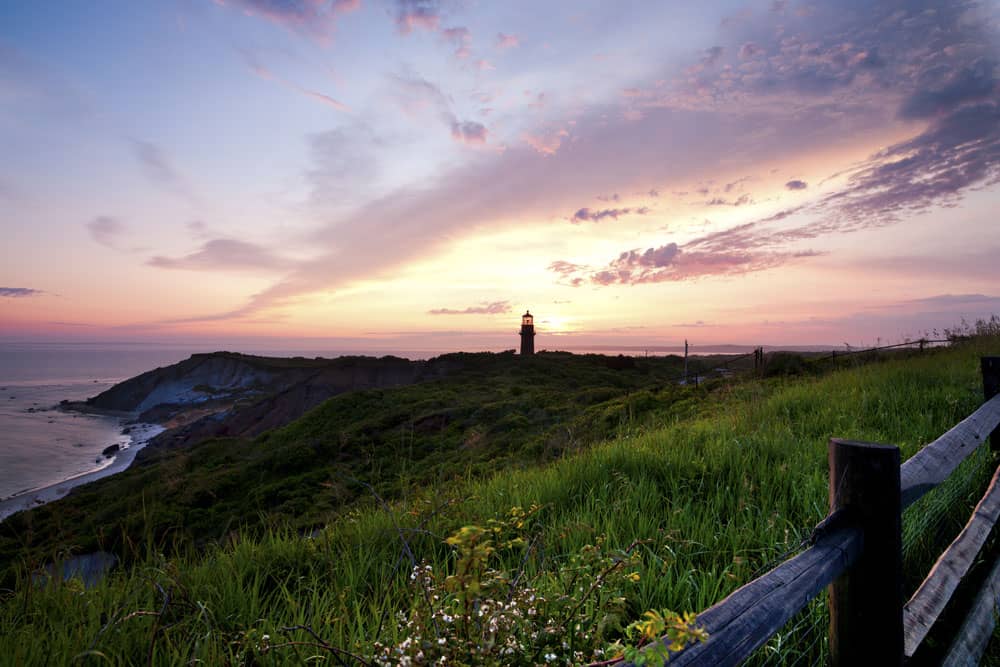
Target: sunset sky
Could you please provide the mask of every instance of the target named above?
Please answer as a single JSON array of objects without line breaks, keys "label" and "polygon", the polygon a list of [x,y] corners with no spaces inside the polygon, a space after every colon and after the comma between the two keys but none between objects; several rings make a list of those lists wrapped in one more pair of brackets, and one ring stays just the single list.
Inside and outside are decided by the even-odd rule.
[{"label": "sunset sky", "polygon": [[501,349],[514,346],[521,312],[535,312],[539,349],[582,349],[593,345],[762,344],[860,344],[897,340],[1000,311],[1000,2],[768,1],[764,2],[395,0],[185,0],[157,2],[73,0],[0,4],[0,341],[320,341],[335,349]]}]

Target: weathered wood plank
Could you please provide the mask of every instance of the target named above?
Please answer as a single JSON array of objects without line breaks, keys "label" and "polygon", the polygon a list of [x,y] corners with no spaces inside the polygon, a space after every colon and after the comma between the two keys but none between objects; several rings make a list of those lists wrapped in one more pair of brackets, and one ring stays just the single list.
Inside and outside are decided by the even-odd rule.
[{"label": "weathered wood plank", "polygon": [[1000,469],[998,467],[986,492],[962,531],[941,555],[922,584],[903,608],[904,620],[905,655],[912,657],[946,606],[957,587],[972,565],[1000,515]]},{"label": "weathered wood plank", "polygon": [[826,586],[856,561],[861,551],[861,531],[853,526],[846,526],[828,534],[804,552],[788,560],[761,577],[745,585],[699,615],[697,623],[708,631],[709,639],[703,644],[692,645],[680,652],[672,654],[668,664],[674,667],[689,665],[736,665],[764,643]]},{"label": "weathered wood plank", "polygon": [[1000,393],[985,403],[968,417],[934,441],[927,445],[901,466],[901,499],[903,510],[947,478],[960,463],[982,443],[985,439],[1000,423]]},{"label": "weathered wood plank", "polygon": [[[987,401],[997,394],[1000,394],[1000,357],[981,357],[981,372],[983,381],[984,401]],[[992,432],[990,437],[991,451],[1000,451],[1000,427]]]},{"label": "weathered wood plank", "polygon": [[829,443],[829,500],[831,513],[843,511],[855,520],[862,530],[863,552],[851,569],[833,581],[829,589],[830,631],[829,635],[830,663],[835,667],[868,664],[886,667],[902,664],[904,645],[902,607],[903,599],[902,547],[900,496],[900,451],[894,446],[832,438]]},{"label": "weathered wood plank", "polygon": [[970,665],[978,665],[993,632],[997,607],[1000,600],[1000,559],[994,565],[987,580],[983,586],[942,663],[942,667],[964,667]]}]

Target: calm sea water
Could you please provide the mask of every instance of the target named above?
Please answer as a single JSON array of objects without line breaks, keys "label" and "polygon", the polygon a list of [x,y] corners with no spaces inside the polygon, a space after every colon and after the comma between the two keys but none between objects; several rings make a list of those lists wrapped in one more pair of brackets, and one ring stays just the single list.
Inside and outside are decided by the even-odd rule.
[{"label": "calm sea water", "polygon": [[156,367],[173,363],[190,356],[191,350],[117,346],[30,344],[0,344],[0,499],[54,484],[98,469],[111,463],[100,454],[108,445],[128,443],[129,438],[121,433],[123,425],[119,419],[86,415],[53,409],[61,400],[82,400],[95,395],[120,380]]}]

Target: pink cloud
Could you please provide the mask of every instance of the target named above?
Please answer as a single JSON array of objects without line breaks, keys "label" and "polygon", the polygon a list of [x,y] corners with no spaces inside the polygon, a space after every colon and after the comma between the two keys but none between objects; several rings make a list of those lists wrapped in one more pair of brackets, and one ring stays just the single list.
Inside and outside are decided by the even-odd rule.
[{"label": "pink cloud", "polygon": [[552,133],[544,134],[535,134],[527,133],[523,135],[523,140],[536,151],[544,155],[555,155],[561,146],[564,139],[569,136],[569,132],[564,129],[560,129]]},{"label": "pink cloud", "polygon": [[496,43],[497,48],[504,49],[514,48],[520,46],[520,38],[516,35],[510,34],[498,33]]},{"label": "pink cloud", "polygon": [[440,25],[440,9],[437,0],[395,0],[397,8],[396,21],[398,30],[403,34],[408,34],[418,28],[430,31],[437,31]]},{"label": "pink cloud", "polygon": [[444,29],[440,32],[444,39],[452,43],[455,47],[455,56],[459,58],[467,58],[471,53],[471,43],[472,39],[471,32],[465,27],[454,27]]},{"label": "pink cloud", "polygon": [[474,121],[456,121],[451,122],[451,134],[453,139],[462,143],[469,144],[485,144],[487,140],[488,131],[486,127],[479,123]]},{"label": "pink cloud", "polygon": [[587,283],[599,286],[640,284],[683,281],[715,276],[731,276],[766,270],[788,263],[799,258],[810,257],[820,254],[812,251],[785,252],[775,251],[751,251],[735,248],[730,251],[709,252],[696,250],[689,250],[673,242],[661,246],[648,248],[644,251],[636,249],[623,252],[606,266],[595,269],[587,266],[561,261],[551,263],[548,269],[560,275],[560,282],[572,286],[580,286]]},{"label": "pink cloud", "polygon": [[250,243],[233,239],[214,239],[204,243],[199,250],[186,256],[175,258],[160,256],[153,257],[146,263],[157,268],[203,271],[279,271],[289,268],[292,264],[265,247]]},{"label": "pink cloud", "polygon": [[295,88],[305,95],[317,100],[326,105],[338,111],[345,112],[349,112],[350,108],[345,104],[337,100],[324,94],[295,86]]},{"label": "pink cloud", "polygon": [[326,39],[331,36],[337,16],[360,9],[362,0],[334,0],[327,2],[320,0],[215,0],[218,4],[239,7],[247,14],[257,16],[299,32]]},{"label": "pink cloud", "polygon": [[511,312],[512,308],[509,301],[498,301],[496,302],[483,302],[482,305],[468,307],[464,309],[438,308],[428,311],[428,314],[435,315],[459,315],[482,314],[505,314]]},{"label": "pink cloud", "polygon": [[646,215],[649,211],[648,207],[630,208],[632,207],[595,210],[585,207],[576,211],[569,221],[574,224],[578,224],[585,221],[594,222],[599,222],[606,219],[618,220],[619,217],[630,214],[641,215]]}]

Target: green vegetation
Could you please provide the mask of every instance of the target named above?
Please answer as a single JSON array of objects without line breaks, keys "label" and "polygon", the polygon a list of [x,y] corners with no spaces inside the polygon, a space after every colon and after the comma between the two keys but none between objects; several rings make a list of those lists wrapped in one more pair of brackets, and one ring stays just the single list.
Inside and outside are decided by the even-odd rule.
[{"label": "green vegetation", "polygon": [[437,380],[388,389],[356,391],[334,397],[295,422],[254,439],[216,438],[185,448],[150,447],[140,453],[137,465],[120,474],[81,488],[69,498],[14,517],[0,526],[0,568],[29,548],[38,559],[51,558],[56,548],[85,552],[101,548],[120,553],[127,542],[153,525],[153,539],[167,547],[218,541],[237,527],[244,536],[271,526],[287,526],[306,532],[325,524],[360,501],[371,502],[374,492],[388,500],[405,498],[431,486],[488,475],[495,471],[545,463],[644,422],[652,412],[672,406],[682,412],[692,409],[695,395],[670,381],[683,365],[678,357],[643,359],[545,353],[531,358],[483,353],[446,355],[438,360],[460,368]]},{"label": "green vegetation", "polygon": [[[698,635],[682,616],[645,611],[705,609],[797,547],[826,512],[826,442],[832,436],[899,444],[905,459],[982,403],[978,356],[999,351],[1000,338],[979,337],[952,348],[815,375],[709,383],[697,389],[658,383],[656,370],[610,369],[595,362],[586,374],[555,354],[483,379],[482,371],[471,370],[462,378],[334,398],[296,423],[250,442],[219,440],[189,450],[160,452],[147,464],[67,500],[0,526],[14,579],[0,606],[0,654],[15,664],[81,662],[251,664],[310,662],[350,664],[353,657],[400,656],[417,645],[428,659],[442,637],[459,648],[449,657],[489,664],[563,664],[598,659],[626,648],[626,625],[641,635],[652,623],[686,640]],[[991,470],[989,454],[980,452],[903,517],[907,572],[923,573],[965,520]],[[75,544],[111,547],[132,564],[87,591],[76,580],[30,585],[29,572],[64,535],[75,535]],[[760,661],[822,661],[823,601],[818,601],[763,649]],[[485,636],[477,613],[503,602],[523,612],[521,616],[493,617],[505,633]],[[215,508],[236,501],[225,512],[245,511],[219,531]],[[326,527],[304,540],[299,530],[324,522]],[[545,602],[530,616],[530,595]],[[495,652],[472,656],[472,643]],[[445,630],[443,614],[462,621]],[[515,653],[499,653],[511,636]]]}]

